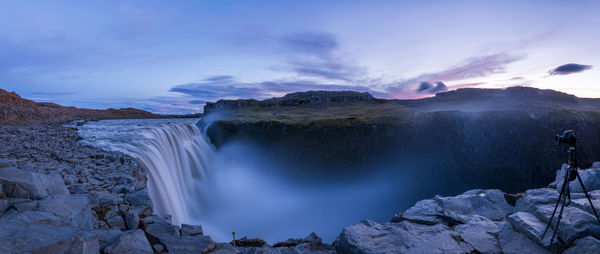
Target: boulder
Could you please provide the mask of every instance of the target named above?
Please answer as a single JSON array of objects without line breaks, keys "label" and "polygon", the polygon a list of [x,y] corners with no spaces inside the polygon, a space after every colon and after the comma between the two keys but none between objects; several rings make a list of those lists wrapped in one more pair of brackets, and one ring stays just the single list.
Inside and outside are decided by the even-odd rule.
[{"label": "boulder", "polygon": [[40,174],[10,167],[0,168],[0,182],[3,186],[4,193],[9,197],[40,199],[49,195],[60,194],[69,194],[69,193],[60,175],[56,174]]},{"label": "boulder", "polygon": [[111,229],[118,230],[126,229],[125,221],[123,219],[120,215],[115,215],[106,220]]},{"label": "boulder", "polygon": [[575,240],[572,247],[569,248],[564,251],[563,254],[597,254],[600,249],[600,240],[590,236],[588,236],[583,238]]},{"label": "boulder", "polygon": [[17,250],[24,253],[99,253],[98,239],[93,237],[89,238],[84,237],[80,230],[70,226],[60,227],[51,227],[40,225],[33,225],[25,227],[21,226],[16,227],[13,225],[1,223],[0,228],[0,253],[13,253]]},{"label": "boulder", "polygon": [[124,197],[124,200],[135,208],[140,213],[143,211],[148,210],[152,211],[153,205],[151,200],[146,190],[142,190],[136,192],[130,193],[126,193]]},{"label": "boulder", "polygon": [[[598,190],[600,189],[600,168],[595,167],[583,170],[579,169],[577,171],[587,191]],[[561,189],[564,182],[565,172],[567,168],[567,164],[563,164],[562,168],[556,172],[556,180],[550,185],[555,185],[557,190]],[[584,191],[579,181],[576,179],[570,182],[569,187],[572,193],[580,193]]]},{"label": "boulder", "polygon": [[466,224],[459,225],[455,227],[455,230],[459,235],[462,242],[466,243],[467,250],[472,253],[471,249],[483,254],[488,253],[500,253],[501,249],[499,248],[497,240],[494,234],[499,231],[499,227],[497,223],[485,217],[477,215],[473,215]]},{"label": "boulder", "polygon": [[144,232],[141,230],[135,230],[119,235],[116,241],[112,243],[105,247],[104,253],[110,253],[114,254],[119,253],[146,253],[150,254],[154,253],[152,248],[150,244],[146,238]]},{"label": "boulder", "polygon": [[203,235],[203,229],[201,225],[194,225],[182,224],[181,227],[181,236],[194,236]]},{"label": "boulder", "polygon": [[264,240],[257,238],[251,238],[243,237],[243,238],[235,240],[235,246],[242,247],[262,247],[266,245],[266,243]]},{"label": "boulder", "polygon": [[379,224],[369,220],[365,220],[359,224],[344,228],[333,244],[339,253],[464,253],[463,249],[455,238],[451,232],[451,228],[442,224],[428,225],[418,224],[406,221],[395,223],[391,223]]},{"label": "boulder", "polygon": [[207,253],[215,249],[216,249],[216,243],[212,240],[210,236],[194,236],[196,237],[188,236],[176,237],[175,235],[170,237],[161,238],[161,242],[165,245],[168,252],[171,253],[183,253],[181,254],[189,253]]},{"label": "boulder", "polygon": [[303,242],[303,239],[300,238],[296,239],[291,238],[285,241],[279,242],[273,245],[273,247],[294,247],[298,245]]},{"label": "boulder", "polygon": [[94,212],[90,209],[90,203],[88,197],[83,195],[51,195],[39,201],[37,207],[36,211],[41,211],[50,213],[67,221],[75,227],[83,229],[93,229],[96,220]]},{"label": "boulder", "polygon": [[550,254],[550,252],[534,242],[522,234],[515,231],[511,225],[507,222],[502,222],[499,226],[500,230],[497,235],[498,242],[502,249],[502,253],[509,254],[520,254],[524,253],[535,254]]},{"label": "boulder", "polygon": [[[596,218],[591,214],[571,205],[567,205],[564,209],[562,218],[558,227],[558,234],[566,243],[570,243],[574,240],[578,238],[590,235],[595,237],[600,238],[600,225]],[[555,206],[551,204],[546,205],[539,205],[536,210],[535,215],[543,221],[545,225],[549,221]],[[559,206],[552,224],[556,225],[560,208]]]},{"label": "boulder", "polygon": [[447,225],[453,225],[465,223],[468,221],[471,215],[479,215],[492,220],[498,220],[503,218],[513,210],[512,206],[508,204],[504,196],[505,193],[498,190],[477,190],[468,191],[460,195],[453,197],[445,197],[437,196],[432,199],[423,200],[418,202],[412,207],[395,217],[391,222],[397,222],[405,220],[416,223],[430,225],[438,223],[443,223]]},{"label": "boulder", "polygon": [[101,193],[97,195],[98,204],[102,207],[109,207],[115,205],[121,204],[122,203],[122,199],[117,195],[109,193]]},{"label": "boulder", "polygon": [[[550,242],[553,231],[550,227],[544,238],[542,240],[542,235],[547,225],[547,224],[541,221],[533,214],[525,212],[517,212],[507,217],[507,220],[511,225],[515,231],[520,233],[524,235],[532,241],[544,247],[549,248],[550,246]],[[555,239],[554,244],[558,244],[559,240]]]},{"label": "boulder", "polygon": [[149,217],[144,218],[144,223],[146,223],[145,231],[149,239],[152,244],[163,242],[166,238],[178,237],[180,236],[180,232],[179,228],[175,226],[170,223],[170,216],[153,215]]},{"label": "boulder", "polygon": [[140,220],[138,214],[136,213],[129,212],[124,216],[126,228],[132,230],[138,229],[137,228]]}]

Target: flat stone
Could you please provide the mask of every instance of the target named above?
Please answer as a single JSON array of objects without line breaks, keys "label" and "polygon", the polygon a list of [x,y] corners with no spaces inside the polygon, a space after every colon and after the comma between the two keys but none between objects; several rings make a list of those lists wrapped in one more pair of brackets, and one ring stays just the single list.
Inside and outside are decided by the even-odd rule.
[{"label": "flat stone", "polygon": [[[524,235],[532,241],[544,247],[549,248],[550,244],[551,237],[553,233],[552,228],[549,228],[543,240],[542,235],[547,225],[547,224],[541,221],[533,214],[525,212],[517,212],[507,217],[507,220],[511,225],[515,231],[520,233]],[[555,240],[555,245],[559,241]]]},{"label": "flat stone", "polygon": [[117,195],[109,193],[101,193],[97,195],[98,203],[99,205],[103,207],[107,207],[120,204],[122,203],[122,198]]},{"label": "flat stone", "polygon": [[180,237],[180,232],[179,228],[173,225],[163,217],[162,219],[158,216],[154,217],[156,218],[146,220],[148,218],[144,218],[147,222],[145,231],[148,236],[148,238],[152,244],[161,242],[165,239],[173,237]]},{"label": "flat stone", "polygon": [[497,223],[485,217],[477,215],[473,215],[467,223],[455,227],[455,231],[460,234],[460,239],[470,246],[473,249],[481,253],[500,253],[501,249],[499,248],[497,240],[494,234],[498,232],[499,230]]},{"label": "flat stone", "polygon": [[201,225],[194,225],[182,224],[181,227],[181,236],[194,236],[203,235],[203,229]]},{"label": "flat stone", "polygon": [[588,236],[583,238],[575,240],[572,247],[570,247],[563,252],[563,254],[596,254],[599,252],[600,248],[600,240],[597,239],[591,236]]},{"label": "flat stone", "polygon": [[406,221],[398,223],[391,223],[379,224],[369,220],[365,220],[359,224],[344,228],[333,244],[339,253],[464,253],[463,249],[456,240],[450,228],[442,224],[428,225],[418,224]]},{"label": "flat stone", "polygon": [[60,194],[69,194],[69,193],[60,175],[56,174],[41,174],[18,169],[10,167],[6,168],[0,168],[0,182],[3,186],[4,193],[9,197],[40,199],[49,195]]},{"label": "flat stone", "polygon": [[2,222],[0,225],[0,253],[13,253],[17,250],[24,253],[99,253],[98,244],[98,240],[93,238],[85,238],[79,229],[74,228],[70,226],[60,227],[51,227],[40,225],[33,225],[26,227],[16,227]]},{"label": "flat stone", "polygon": [[150,254],[154,253],[152,248],[150,244],[146,238],[144,233],[141,229],[120,234],[116,241],[109,245],[104,248],[104,253],[110,253],[114,254],[119,253],[146,253]]},{"label": "flat stone", "polygon": [[528,238],[522,234],[515,231],[511,225],[507,222],[503,222],[499,225],[500,229],[497,235],[498,241],[501,247],[503,253],[508,254],[520,254],[524,253],[535,254],[548,254],[551,252],[549,250],[545,249]]},{"label": "flat stone", "polygon": [[454,220],[466,223],[469,219],[471,215],[479,215],[487,218],[491,220],[497,220],[505,218],[513,209],[506,201],[504,197],[505,193],[499,190],[491,189],[493,190],[471,190],[454,197],[438,197],[434,198],[440,203],[444,216],[452,218]]},{"label": "flat stone", "polygon": [[176,237],[173,236],[169,237],[161,238],[161,242],[165,245],[168,252],[171,253],[180,253],[184,254],[188,253],[192,254],[197,253],[206,253],[217,248],[216,243],[212,240],[210,236],[197,236],[193,237],[189,236]]},{"label": "flat stone", "polygon": [[[564,207],[563,216],[558,227],[558,235],[565,241],[569,243],[576,239],[589,235],[600,238],[600,225],[594,216],[576,207],[570,205]],[[543,220],[545,225],[549,221],[555,205],[549,204],[547,205],[541,205],[537,207],[535,215]],[[556,225],[558,218],[558,214],[561,210],[559,205],[554,219],[552,223]]]},{"label": "flat stone", "polygon": [[70,222],[70,224],[78,228],[85,229],[93,229],[96,220],[94,212],[91,210],[89,200],[87,196],[79,195],[51,195],[38,202],[38,206],[36,210],[51,213]]}]

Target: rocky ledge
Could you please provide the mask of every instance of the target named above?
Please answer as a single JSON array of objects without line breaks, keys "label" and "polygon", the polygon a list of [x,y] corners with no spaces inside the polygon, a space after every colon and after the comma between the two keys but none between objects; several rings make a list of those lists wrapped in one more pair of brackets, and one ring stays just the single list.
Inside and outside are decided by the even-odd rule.
[{"label": "rocky ledge", "polygon": [[234,243],[217,243],[205,235],[200,225],[172,225],[170,215],[157,215],[153,213],[153,205],[146,188],[146,170],[142,163],[132,157],[116,152],[108,152],[82,145],[75,129],[54,124],[0,126],[0,213],[0,253],[233,253],[336,253],[331,245],[326,244],[314,233],[302,239],[290,239],[271,246],[257,238],[241,238]]},{"label": "rocky ledge", "polygon": [[[596,253],[600,248],[600,227],[578,183],[571,184],[572,201],[565,209],[555,243],[550,247],[551,230],[545,238],[541,237],[555,204],[565,168],[558,171],[556,181],[547,188],[533,189],[517,194],[508,194],[498,190],[471,190],[454,197],[437,196],[417,202],[414,206],[395,216],[390,222],[382,223],[366,220],[358,224],[344,228],[333,245],[326,244],[314,233],[304,238],[290,239],[271,245],[260,239],[245,237],[230,243],[217,243],[204,233],[200,225],[172,225],[170,215],[154,215],[146,186],[146,171],[143,165],[135,159],[120,153],[102,151],[79,143],[80,138],[74,129],[58,125],[28,125],[24,126],[0,126],[0,242],[0,253],[283,253],[548,253],[552,252],[573,253]],[[600,209],[600,163],[594,163],[592,168],[579,171],[596,207]]]},{"label": "rocky ledge", "polygon": [[[600,247],[600,225],[592,213],[591,207],[578,182],[572,182],[570,186],[572,202],[564,208],[564,213],[557,234],[557,239],[550,247],[550,239],[553,233],[551,228],[543,239],[543,233],[550,218],[559,194],[556,188],[557,183],[562,183],[565,167],[557,172],[557,179],[547,188],[533,189],[517,194],[508,194],[498,190],[470,190],[460,195],[453,197],[438,196],[417,202],[414,206],[397,215],[389,222],[382,224],[367,220],[355,225],[344,228],[334,243],[338,252],[345,253],[527,253],[599,253]],[[595,208],[600,209],[600,163],[596,162],[592,168],[580,171],[585,187],[589,191]],[[555,224],[558,216],[553,219]]]}]

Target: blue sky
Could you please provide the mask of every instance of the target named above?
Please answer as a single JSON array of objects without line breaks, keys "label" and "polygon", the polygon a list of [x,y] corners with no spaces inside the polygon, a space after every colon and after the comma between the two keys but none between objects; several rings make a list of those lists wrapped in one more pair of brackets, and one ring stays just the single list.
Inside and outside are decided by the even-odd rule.
[{"label": "blue sky", "polygon": [[560,90],[582,97],[599,97],[600,63],[600,1],[281,1],[0,1],[0,87],[37,101],[50,101],[71,106],[98,108],[119,107],[136,107],[160,113],[184,113],[201,112],[204,102],[225,98],[269,98],[290,92],[310,90],[349,90],[366,91],[382,98],[416,98],[430,96],[436,92],[464,87],[498,88],[519,85]]}]

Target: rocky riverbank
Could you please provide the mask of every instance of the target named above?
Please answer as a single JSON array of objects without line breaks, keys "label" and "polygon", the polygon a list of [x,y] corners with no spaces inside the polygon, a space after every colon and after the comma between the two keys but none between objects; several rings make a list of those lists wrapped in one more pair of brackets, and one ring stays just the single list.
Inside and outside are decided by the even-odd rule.
[{"label": "rocky riverbank", "polygon": [[76,130],[57,124],[0,125],[0,220],[0,253],[204,253],[302,253],[313,252],[330,253],[335,252],[331,245],[324,244],[316,234],[312,234],[303,239],[292,239],[270,246],[261,240],[244,238],[237,240],[235,248],[231,243],[217,243],[204,234],[201,225],[171,225],[170,216],[153,214],[153,206],[146,189],[146,169],[138,160],[118,152],[108,152],[80,144]]}]

